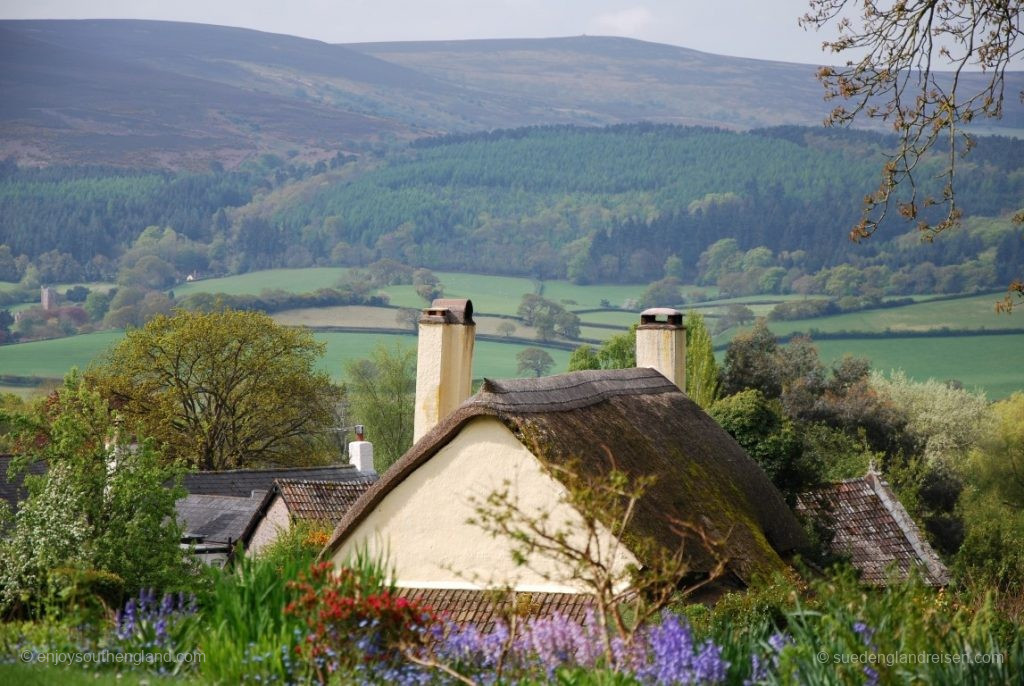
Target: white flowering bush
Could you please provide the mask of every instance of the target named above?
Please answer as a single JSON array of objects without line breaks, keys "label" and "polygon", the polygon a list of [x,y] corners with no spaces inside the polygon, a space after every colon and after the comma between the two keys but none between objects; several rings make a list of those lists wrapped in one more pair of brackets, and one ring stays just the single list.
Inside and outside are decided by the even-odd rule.
[{"label": "white flowering bush", "polygon": [[181,494],[180,487],[166,487],[178,470],[160,464],[158,454],[147,441],[129,446],[125,437],[118,435],[114,414],[102,398],[82,385],[73,373],[59,390],[42,401],[29,412],[4,417],[13,425],[14,470],[23,469],[31,462],[42,461],[48,466],[44,475],[24,477],[29,496],[21,502],[8,537],[0,543],[0,614],[8,616],[39,616],[65,610],[81,601],[102,605],[120,605],[122,594],[153,586],[168,589],[180,587],[189,569],[179,545],[180,530],[176,523],[174,502]]}]

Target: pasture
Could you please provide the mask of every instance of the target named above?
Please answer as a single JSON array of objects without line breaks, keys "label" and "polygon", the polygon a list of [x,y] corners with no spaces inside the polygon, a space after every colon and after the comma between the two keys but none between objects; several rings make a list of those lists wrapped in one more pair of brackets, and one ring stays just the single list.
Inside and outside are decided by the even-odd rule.
[{"label": "pasture", "polygon": [[1001,399],[1024,389],[1024,371],[1017,362],[1024,347],[1024,334],[1005,335],[873,339],[867,340],[824,340],[815,343],[819,349],[822,360],[828,362],[840,359],[845,353],[870,359],[874,369],[887,373],[894,369],[902,369],[913,379],[923,381],[932,378],[940,380],[959,380],[966,388],[982,388],[991,400]]},{"label": "pasture", "polygon": [[981,329],[1024,328],[1024,318],[1018,313],[1009,315],[996,313],[994,307],[1001,294],[984,294],[962,298],[926,301],[896,308],[868,310],[812,319],[785,321],[771,321],[768,326],[778,334],[785,334],[813,329],[826,332],[843,331],[924,331],[944,328],[953,329]]},{"label": "pasture", "polygon": [[[179,284],[173,289],[179,297],[195,293],[257,294],[264,289],[277,289],[289,292],[302,293],[333,286],[349,272],[347,268],[319,268],[275,269]],[[448,272],[434,272],[444,286],[445,297],[472,298],[476,311],[503,314],[514,314],[524,294],[536,292],[539,282],[527,278]],[[579,286],[566,281],[544,281],[543,296],[556,302],[571,301],[565,305],[569,309],[598,308],[603,298],[615,306],[619,306],[627,299],[640,297],[646,285],[623,285],[615,284]],[[379,289],[391,297],[391,304],[401,307],[423,308],[426,303],[416,294],[412,285],[397,285]]]},{"label": "pasture", "polygon": [[[123,331],[114,330],[44,341],[37,341],[0,347],[0,375],[33,376],[48,378],[60,378],[73,367],[84,369],[101,356],[107,348],[122,337]],[[315,337],[326,344],[326,351],[318,366],[339,381],[343,375],[345,366],[349,361],[367,357],[377,344],[415,346],[416,338],[412,335],[382,334],[369,332],[317,333]],[[474,377],[510,378],[516,376],[516,353],[530,345],[518,342],[503,343],[479,340],[475,346]],[[556,363],[551,373],[566,371],[569,352],[555,349],[546,349]],[[25,394],[29,389],[17,387],[19,394]]]}]

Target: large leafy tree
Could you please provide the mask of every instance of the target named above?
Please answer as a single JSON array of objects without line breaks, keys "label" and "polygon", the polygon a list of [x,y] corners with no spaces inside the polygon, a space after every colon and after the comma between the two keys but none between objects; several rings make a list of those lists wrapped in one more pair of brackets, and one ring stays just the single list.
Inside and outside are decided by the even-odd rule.
[{"label": "large leafy tree", "polygon": [[522,374],[527,372],[532,373],[535,377],[539,377],[548,372],[554,364],[554,361],[546,351],[540,348],[532,347],[522,349],[516,356],[517,366],[517,373]]},{"label": "large leafy tree", "polygon": [[248,465],[309,463],[322,460],[330,449],[326,431],[334,422],[335,408],[342,392],[314,365],[325,349],[308,332],[280,326],[263,313],[226,310],[204,313],[177,310],[172,316],[157,315],[142,328],[131,330],[107,355],[103,363],[89,371],[88,379],[120,410],[133,430],[164,443],[168,454],[202,470],[229,469]]}]

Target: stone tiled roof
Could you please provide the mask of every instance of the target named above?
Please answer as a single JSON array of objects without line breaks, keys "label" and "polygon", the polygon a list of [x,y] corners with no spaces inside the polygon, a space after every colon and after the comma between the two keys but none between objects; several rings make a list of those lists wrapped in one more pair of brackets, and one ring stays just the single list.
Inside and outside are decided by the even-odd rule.
[{"label": "stone tiled roof", "polygon": [[398,594],[426,606],[459,626],[470,624],[485,632],[491,631],[498,620],[506,620],[513,615],[519,619],[546,617],[560,614],[582,625],[588,609],[592,607],[590,596],[582,594],[535,592],[515,592],[448,589],[399,588]]},{"label": "stone tiled roof", "polygon": [[193,495],[220,495],[240,497],[248,497],[254,491],[273,491],[275,481],[279,479],[304,480],[339,481],[364,480],[368,476],[348,464],[308,468],[285,468],[245,469],[189,473],[184,476],[183,482],[186,491]]},{"label": "stone tiled roof", "polygon": [[240,540],[245,544],[251,535],[259,518],[269,501],[269,493],[265,491],[255,491],[247,497],[190,494],[175,503],[178,519],[186,536],[200,538],[203,543],[216,543],[233,544]]},{"label": "stone tiled roof", "polygon": [[277,491],[282,497],[290,515],[295,518],[305,520],[325,521],[335,524],[340,520],[358,498],[371,486],[375,479],[371,477],[344,481],[282,479],[275,481]]},{"label": "stone tiled roof", "polygon": [[917,569],[929,585],[939,586],[949,583],[949,573],[902,505],[885,482],[872,470],[864,477],[846,480],[800,495],[797,500],[796,511],[821,520],[835,531],[831,546],[836,554],[849,556],[852,565],[860,571],[862,580],[868,583],[882,585],[895,574],[897,578],[906,578],[911,569]]}]

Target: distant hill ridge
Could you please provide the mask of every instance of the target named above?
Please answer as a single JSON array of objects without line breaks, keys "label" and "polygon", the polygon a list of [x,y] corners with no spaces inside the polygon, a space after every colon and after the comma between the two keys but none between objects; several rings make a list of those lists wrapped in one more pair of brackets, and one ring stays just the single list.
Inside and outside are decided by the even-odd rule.
[{"label": "distant hill ridge", "polygon": [[[744,129],[785,124],[819,125],[827,109],[812,66],[718,56],[684,48],[615,37],[480,40],[336,45],[296,37],[212,25],[132,20],[0,20],[0,155],[30,164],[82,162],[169,168],[204,168],[215,160],[229,167],[266,151],[312,160],[385,142],[399,142],[430,135],[548,124],[600,125],[644,121]],[[1024,106],[1008,97],[1003,127],[1024,129]],[[1020,91],[1024,76],[1018,73],[1007,76],[1007,92]]]}]

